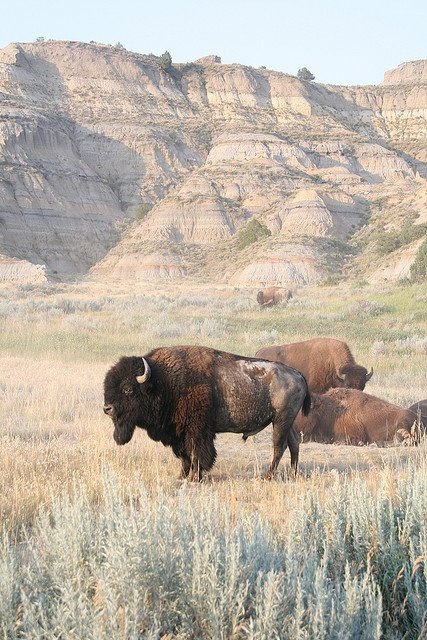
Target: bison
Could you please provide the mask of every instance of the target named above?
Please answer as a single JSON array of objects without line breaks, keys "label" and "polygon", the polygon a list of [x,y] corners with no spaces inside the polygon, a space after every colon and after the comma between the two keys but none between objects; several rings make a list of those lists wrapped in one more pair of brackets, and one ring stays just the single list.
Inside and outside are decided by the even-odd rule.
[{"label": "bison", "polygon": [[415,420],[414,414],[408,410],[397,406],[379,398],[354,389],[335,388],[323,394],[312,393],[312,403],[310,412],[308,416],[298,415],[295,421],[294,427],[296,431],[302,434],[303,440],[331,443],[332,442],[344,442],[348,444],[373,443],[379,444],[396,440],[405,441],[409,444],[413,442],[411,430]]},{"label": "bison", "polygon": [[427,428],[427,399],[424,399],[410,406],[408,409],[414,413],[418,421],[425,431]]},{"label": "bison", "polygon": [[203,472],[210,470],[216,460],[215,438],[217,433],[227,432],[242,433],[244,439],[259,432],[272,422],[273,426],[273,458],[266,477],[272,477],[287,446],[291,454],[291,464],[296,473],[299,449],[299,440],[291,429],[295,418],[300,408],[305,416],[310,409],[310,396],[305,378],[300,372],[281,364],[232,354],[205,347],[182,346],[156,348],[143,357],[123,356],[106,374],[104,384],[104,412],[112,419],[114,426],[114,438],[117,444],[123,445],[130,441],[136,426],[145,429],[150,438],[171,447],[174,454],[182,461],[182,477],[201,481]]},{"label": "bison", "polygon": [[353,356],[347,344],[337,339],[322,337],[295,343],[262,348],[256,352],[256,357],[283,363],[302,372],[306,378],[311,391],[318,393],[325,393],[329,388],[340,387],[352,388],[363,390],[367,381],[373,376],[373,368],[369,373],[365,367],[356,364]]},{"label": "bison", "polygon": [[258,291],[257,297],[257,301],[261,307],[271,307],[283,302],[286,302],[293,297],[291,291],[287,289],[279,287],[269,287]]},{"label": "bison", "polygon": [[417,402],[409,407],[408,406],[409,411],[412,411],[417,416],[419,416],[421,421],[426,425],[427,425],[427,399],[425,400],[421,400]]}]

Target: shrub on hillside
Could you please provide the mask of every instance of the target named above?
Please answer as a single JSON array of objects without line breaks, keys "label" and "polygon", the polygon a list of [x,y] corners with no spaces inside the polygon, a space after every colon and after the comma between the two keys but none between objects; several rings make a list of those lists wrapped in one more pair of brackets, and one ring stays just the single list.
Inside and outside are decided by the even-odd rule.
[{"label": "shrub on hillside", "polygon": [[139,221],[145,218],[150,211],[152,207],[152,205],[148,203],[142,203],[136,208],[135,213],[135,218],[138,222]]},{"label": "shrub on hillside", "polygon": [[166,51],[160,56],[159,61],[159,63],[162,69],[166,71],[168,71],[171,67],[172,63],[172,59],[171,54],[167,51]]},{"label": "shrub on hillside", "polygon": [[297,73],[297,77],[302,80],[309,81],[313,81],[315,78],[311,71],[310,71],[305,67],[299,69]]},{"label": "shrub on hillside", "polygon": [[238,250],[241,250],[265,237],[271,236],[271,232],[267,226],[255,219],[251,219],[245,227],[239,231],[237,238],[237,246]]},{"label": "shrub on hillside", "polygon": [[410,269],[410,275],[412,281],[418,281],[425,280],[427,276],[427,238],[421,245],[418,250],[416,258]]},{"label": "shrub on hillside", "polygon": [[427,232],[427,224],[414,225],[410,223],[406,223],[400,231],[388,232],[379,232],[376,238],[376,248],[379,255],[386,255],[424,236]]}]

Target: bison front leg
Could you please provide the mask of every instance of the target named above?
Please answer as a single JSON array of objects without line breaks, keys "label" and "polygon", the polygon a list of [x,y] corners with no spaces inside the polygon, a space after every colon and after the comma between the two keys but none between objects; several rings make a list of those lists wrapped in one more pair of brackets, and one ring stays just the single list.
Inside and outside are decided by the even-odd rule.
[{"label": "bison front leg", "polygon": [[189,438],[186,443],[186,453],[190,460],[190,467],[188,477],[189,481],[201,481],[205,471],[209,471],[212,467],[216,459],[216,451],[214,443],[214,436],[208,433],[203,433],[203,437]]},{"label": "bison front leg", "polygon": [[181,463],[182,467],[181,470],[180,479],[186,479],[189,475],[191,467],[191,460],[186,457],[188,456],[181,456]]},{"label": "bison front leg", "polygon": [[291,453],[291,462],[292,466],[295,470],[295,475],[297,470],[299,447],[299,442],[297,438],[289,437],[292,428],[293,420],[288,417],[279,414],[273,422],[273,458],[269,469],[263,478],[268,479],[272,479],[277,469],[279,463],[288,444],[289,444]]},{"label": "bison front leg", "polygon": [[172,449],[174,454],[180,459],[181,463],[181,472],[178,479],[183,479],[187,478],[190,472],[191,466],[191,459],[188,455],[185,448],[184,441],[178,440],[172,444]]}]

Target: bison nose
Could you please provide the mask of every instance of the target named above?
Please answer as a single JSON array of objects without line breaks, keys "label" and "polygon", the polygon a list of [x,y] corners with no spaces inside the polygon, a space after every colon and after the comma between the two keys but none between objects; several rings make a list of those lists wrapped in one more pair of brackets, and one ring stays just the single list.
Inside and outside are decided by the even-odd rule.
[{"label": "bison nose", "polygon": [[110,415],[111,416],[113,409],[112,405],[104,405],[103,410],[106,415]]}]

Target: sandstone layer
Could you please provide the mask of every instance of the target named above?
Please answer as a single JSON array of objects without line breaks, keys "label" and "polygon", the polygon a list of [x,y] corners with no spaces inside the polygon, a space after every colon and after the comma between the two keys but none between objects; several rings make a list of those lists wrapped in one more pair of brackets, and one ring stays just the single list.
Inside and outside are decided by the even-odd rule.
[{"label": "sandstone layer", "polygon": [[[337,246],[345,263],[350,259],[369,275],[379,268],[348,249],[354,238],[363,238],[369,229],[384,226],[388,208],[404,203],[397,225],[422,214],[415,197],[427,184],[426,120],[427,108],[426,61],[410,62],[387,74],[381,86],[343,87],[311,83],[283,73],[237,65],[223,65],[216,55],[164,70],[157,56],[136,54],[113,46],[72,42],[13,43],[0,51],[0,250],[5,256],[44,266],[47,277],[70,278],[90,273],[92,278],[142,279],[198,277],[250,284],[265,279],[272,283],[319,281],[336,269]],[[242,249],[241,235],[254,217],[271,234],[247,249]]]},{"label": "sandstone layer", "polygon": [[0,255],[0,283],[5,283],[5,282],[22,284],[23,283],[31,283],[46,282],[47,280],[44,266],[33,264],[28,261],[15,259]]},{"label": "sandstone layer", "polygon": [[418,61],[407,62],[400,65],[395,69],[385,72],[383,85],[414,84],[427,83],[427,60],[416,60]]}]

